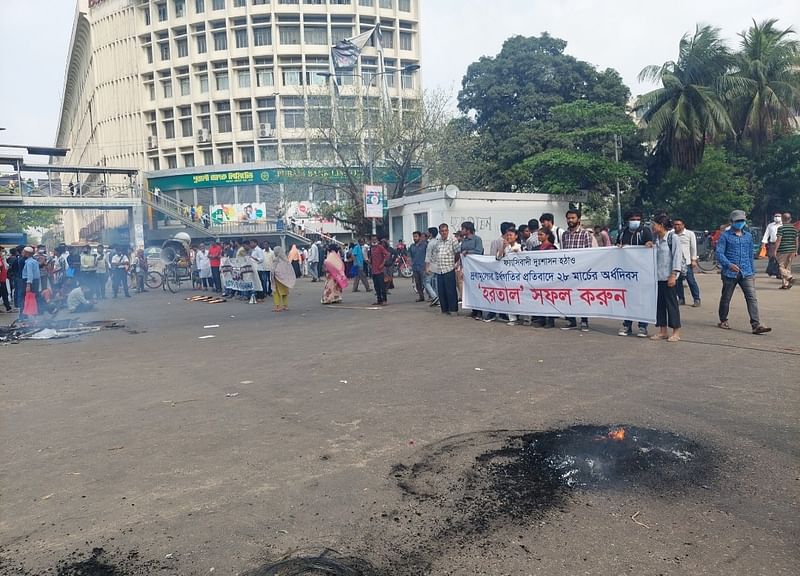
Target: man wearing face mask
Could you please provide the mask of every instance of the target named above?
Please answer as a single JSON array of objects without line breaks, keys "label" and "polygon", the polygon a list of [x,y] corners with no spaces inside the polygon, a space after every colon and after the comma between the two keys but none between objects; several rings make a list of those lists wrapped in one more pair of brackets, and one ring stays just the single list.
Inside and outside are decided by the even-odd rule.
[{"label": "man wearing face mask", "polygon": [[775,213],[772,221],[767,226],[761,242],[762,246],[766,248],[766,252],[769,259],[767,267],[767,275],[779,278],[780,274],[779,268],[775,252],[776,248],[777,230],[781,227],[782,223],[781,213]]},{"label": "man wearing face mask", "polygon": [[719,320],[718,327],[725,330],[730,330],[728,319],[730,301],[737,285],[741,287],[745,298],[753,334],[760,335],[770,332],[771,328],[761,325],[755,289],[755,273],[753,261],[753,243],[752,234],[745,229],[746,223],[746,213],[741,210],[735,210],[730,215],[731,227],[721,234],[716,249],[717,258],[721,268],[722,290],[719,308]]},{"label": "man wearing face mask", "polygon": [[[643,214],[641,210],[636,209],[632,209],[625,213],[624,218],[626,225],[616,244],[621,247],[628,246],[646,246],[651,247],[653,244],[653,235],[650,228],[642,225]],[[618,333],[621,336],[629,336],[633,335],[632,324],[632,320],[625,320]],[[648,335],[648,323],[644,322],[638,322],[638,331],[637,336],[645,339]]]}]

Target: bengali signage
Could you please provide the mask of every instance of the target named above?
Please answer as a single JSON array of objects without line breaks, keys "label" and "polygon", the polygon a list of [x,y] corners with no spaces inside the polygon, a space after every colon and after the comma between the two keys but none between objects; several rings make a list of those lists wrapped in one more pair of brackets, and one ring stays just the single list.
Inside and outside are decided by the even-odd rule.
[{"label": "bengali signage", "polygon": [[[338,183],[349,183],[348,170],[339,168],[308,167],[304,168],[283,168],[199,173],[147,178],[149,189],[158,188],[163,191],[243,185],[264,185],[307,182]],[[376,181],[387,183],[397,183],[397,174],[384,169],[376,168],[374,172]],[[410,170],[409,182],[421,180],[421,169]],[[362,169],[351,169],[349,174],[360,181],[365,175]]]},{"label": "bengali signage", "polygon": [[267,220],[266,211],[266,203],[247,203],[245,204],[218,204],[210,206],[210,213],[211,221],[216,224],[222,224],[230,222],[248,223],[263,222]]},{"label": "bengali signage", "polygon": [[651,323],[655,321],[657,286],[655,250],[644,247],[615,248],[523,252],[511,254],[500,260],[492,256],[468,256],[462,259],[463,273],[463,306],[467,308],[503,313],[540,316],[599,317],[631,320]]}]

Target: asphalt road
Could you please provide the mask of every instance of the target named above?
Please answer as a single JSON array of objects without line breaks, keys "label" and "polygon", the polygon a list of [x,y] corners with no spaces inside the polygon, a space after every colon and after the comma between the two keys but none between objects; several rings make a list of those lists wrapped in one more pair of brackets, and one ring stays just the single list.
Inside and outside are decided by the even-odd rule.
[{"label": "asphalt road", "polygon": [[[321,285],[302,280],[292,295],[290,313],[272,314],[270,305],[191,303],[161,291],[104,303],[89,319],[125,318],[128,328],[67,340],[22,343],[0,347],[4,375],[0,387],[0,574],[240,574],[293,552],[301,554],[328,547],[372,564],[371,574],[603,575],[612,574],[795,575],[799,562],[800,289],[779,292],[777,281],[758,278],[762,320],[775,331],[764,337],[751,336],[741,293],[734,300],[729,333],[715,328],[719,278],[702,274],[703,308],[682,308],[684,341],[676,344],[616,336],[617,322],[596,320],[588,334],[479,323],[463,317],[445,317],[423,304],[415,304],[407,283],[399,281],[386,309],[370,309],[370,294],[347,294],[344,305],[320,306]],[[575,489],[555,501],[519,508],[520,493],[482,484],[475,467],[485,450],[501,447],[514,432],[567,427],[577,424],[626,424],[674,433],[703,448],[693,456],[704,477],[643,488],[621,475],[602,489]],[[476,513],[483,519],[480,529],[470,529]],[[86,562],[94,547],[106,552]]]}]

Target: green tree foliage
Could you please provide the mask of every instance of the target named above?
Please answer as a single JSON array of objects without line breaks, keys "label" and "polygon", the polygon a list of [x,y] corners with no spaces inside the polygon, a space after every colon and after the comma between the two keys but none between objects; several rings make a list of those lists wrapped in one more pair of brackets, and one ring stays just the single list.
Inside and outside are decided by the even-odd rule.
[{"label": "green tree foliage", "polygon": [[686,171],[676,167],[670,170],[659,187],[659,202],[648,207],[654,212],[661,209],[675,217],[679,216],[686,219],[687,226],[696,230],[712,229],[727,221],[731,210],[742,209],[749,213],[753,205],[754,199],[749,177],[749,167],[746,159],[731,155],[722,147],[712,146],[707,148],[702,160],[693,171]]},{"label": "green tree foliage", "polygon": [[519,177],[521,162],[558,144],[553,133],[558,127],[553,120],[553,108],[563,104],[582,101],[615,105],[621,112],[630,94],[615,70],[598,71],[592,65],[565,54],[567,42],[544,33],[539,37],[514,36],[505,42],[500,53],[494,57],[484,57],[469,66],[458,97],[459,109],[473,121],[475,133],[480,140],[478,161],[486,170],[482,183],[484,187],[500,190],[508,189],[513,183],[508,177]]},{"label": "green tree foliage", "polygon": [[0,231],[7,232],[23,232],[30,228],[48,228],[60,220],[60,210],[56,209],[3,208],[0,208]]},{"label": "green tree foliage", "polygon": [[686,170],[691,170],[701,162],[706,144],[720,137],[734,134],[734,128],[718,88],[721,81],[733,63],[733,55],[722,39],[718,28],[698,25],[693,35],[684,35],[680,41],[677,61],[669,61],[659,66],[651,65],[642,70],[639,77],[641,81],[649,80],[661,83],[661,87],[639,97],[636,108],[646,126],[646,134],[649,139],[656,142],[655,154],[668,157],[670,165]]},{"label": "green tree foliage", "polygon": [[755,167],[755,175],[757,180],[758,190],[756,201],[756,209],[761,217],[772,214],[776,211],[790,211],[796,218],[800,213],[800,135],[795,135],[779,140],[767,148]]},{"label": "green tree foliage", "polygon": [[741,41],[740,50],[735,56],[734,71],[724,83],[727,89],[724,94],[730,103],[731,115],[735,121],[740,138],[750,140],[754,156],[760,155],[762,148],[776,137],[788,134],[797,127],[796,116],[800,114],[800,42],[792,37],[796,33],[790,28],[781,30],[776,27],[777,20],[769,19],[759,24],[754,21],[749,30],[740,34]]}]

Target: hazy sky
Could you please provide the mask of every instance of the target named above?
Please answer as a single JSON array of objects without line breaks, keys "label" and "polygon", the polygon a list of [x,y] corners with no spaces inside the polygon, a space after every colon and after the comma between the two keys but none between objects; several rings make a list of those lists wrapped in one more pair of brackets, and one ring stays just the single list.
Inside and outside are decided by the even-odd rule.
[{"label": "hazy sky", "polygon": [[[737,33],[745,29],[752,19],[779,18],[782,25],[793,26],[800,31],[800,0],[672,0],[666,3],[638,0],[420,0],[422,7],[423,81],[426,88],[445,88],[456,94],[467,66],[481,56],[498,54],[504,40],[512,35],[537,35],[544,31],[568,41],[567,52],[602,68],[612,67],[618,70],[634,95],[648,90],[636,82],[636,74],[647,64],[664,62],[675,57],[679,38],[699,22],[710,23],[722,28],[724,35],[735,42]],[[75,5],[74,0],[0,0],[0,73],[4,82],[0,94],[0,126],[8,129],[0,134],[0,142],[48,145],[54,144],[60,106],[60,97]]]}]

